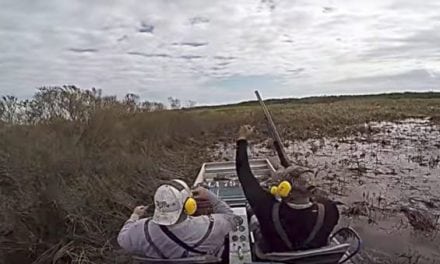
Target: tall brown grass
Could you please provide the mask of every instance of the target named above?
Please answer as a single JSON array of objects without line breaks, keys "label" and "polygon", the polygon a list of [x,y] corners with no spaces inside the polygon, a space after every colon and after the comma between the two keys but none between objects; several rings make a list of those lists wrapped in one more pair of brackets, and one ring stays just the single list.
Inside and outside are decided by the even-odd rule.
[{"label": "tall brown grass", "polygon": [[[203,113],[196,114],[186,111],[145,111],[137,104],[133,106],[122,102],[113,101],[111,105],[98,102],[99,98],[92,96],[82,105],[76,100],[65,105],[72,108],[68,111],[58,104],[64,100],[52,101],[60,95],[51,96],[49,101],[37,101],[48,94],[38,96],[32,104],[41,104],[31,115],[23,117],[22,113],[32,110],[20,102],[0,126],[0,198],[2,202],[0,210],[0,259],[5,263],[68,263],[115,262],[119,255],[115,251],[115,235],[135,204],[150,204],[152,194],[160,180],[171,178],[193,179],[200,164],[207,155],[205,147],[213,142],[212,131],[233,130],[225,124],[229,121],[221,114],[214,118]],[[67,93],[61,96],[77,96]]]},{"label": "tall brown grass", "polygon": [[[140,102],[120,102],[113,98],[103,98],[99,92],[59,88],[42,89],[32,100],[25,102],[16,101],[15,112],[3,105],[0,126],[0,260],[4,263],[121,263],[130,261],[118,248],[114,238],[135,205],[151,203],[152,195],[160,180],[174,178],[193,180],[202,162],[209,160],[208,147],[219,141],[233,142],[239,124],[250,123],[259,127],[259,138],[265,137],[265,127],[260,109],[256,106],[246,106],[201,110],[183,110],[163,111],[163,105],[155,110],[142,108]],[[373,120],[391,120],[414,116],[431,116],[440,111],[440,100],[401,100],[350,101],[313,104],[295,104],[275,105],[271,108],[283,136],[287,139],[342,135],[356,131],[356,125]]]}]

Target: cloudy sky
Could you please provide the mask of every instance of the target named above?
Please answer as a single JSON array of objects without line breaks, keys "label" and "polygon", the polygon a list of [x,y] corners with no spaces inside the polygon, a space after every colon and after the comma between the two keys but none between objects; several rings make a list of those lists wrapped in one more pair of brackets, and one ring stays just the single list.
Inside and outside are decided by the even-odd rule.
[{"label": "cloudy sky", "polygon": [[419,91],[440,90],[440,1],[386,0],[372,1],[252,0],[247,1],[233,0],[210,1],[204,0],[123,0],[119,1],[107,0],[0,0],[0,94],[12,94],[23,98],[32,96],[38,86],[72,84],[85,88],[98,87],[106,94],[123,95],[129,91],[138,94],[144,99],[164,101],[170,96],[205,104],[229,103],[253,98],[253,90],[259,89],[265,97],[299,97],[315,95],[375,93],[394,91]]}]

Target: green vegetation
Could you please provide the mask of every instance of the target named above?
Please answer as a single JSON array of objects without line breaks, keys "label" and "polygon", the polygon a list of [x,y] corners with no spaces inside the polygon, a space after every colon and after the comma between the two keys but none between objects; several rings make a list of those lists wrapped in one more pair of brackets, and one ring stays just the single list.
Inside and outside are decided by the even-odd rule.
[{"label": "green vegetation", "polygon": [[[216,141],[233,142],[236,130],[240,124],[249,123],[257,126],[261,139],[265,134],[265,126],[260,108],[255,104],[242,104],[234,106],[166,111],[163,104],[140,102],[138,97],[130,95],[120,102],[114,97],[103,97],[100,91],[93,90],[87,91],[70,86],[62,87],[41,88],[32,100],[20,101],[12,97],[4,97],[0,102],[0,217],[0,259],[7,263],[124,263],[128,258],[118,251],[115,236],[135,205],[151,203],[152,194],[159,181],[171,178],[183,178],[193,180],[200,166],[209,156],[209,149]],[[282,136],[286,139],[346,135],[357,131],[361,123],[376,120],[395,120],[409,117],[432,116],[439,121],[440,101],[438,94],[430,98],[401,94],[396,97],[350,98],[302,103],[288,101],[269,105]]]},{"label": "green vegetation", "polygon": [[[358,100],[362,101],[369,100],[394,99],[431,99],[440,98],[440,92],[405,92],[403,93],[386,93],[380,94],[358,95],[351,95],[329,96],[319,96],[299,98],[269,99],[265,100],[266,104],[298,104],[321,103],[331,103],[340,101],[351,100]],[[196,108],[203,109],[201,108],[207,109],[211,108],[214,109],[223,107],[248,106],[255,106],[259,105],[258,101],[254,100],[250,101],[241,102],[237,104],[224,105],[212,106],[200,106]]]}]

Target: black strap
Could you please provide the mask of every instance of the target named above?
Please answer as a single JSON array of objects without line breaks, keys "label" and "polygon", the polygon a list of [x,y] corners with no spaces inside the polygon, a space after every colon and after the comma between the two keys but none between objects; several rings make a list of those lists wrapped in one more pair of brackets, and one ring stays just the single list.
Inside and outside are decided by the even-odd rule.
[{"label": "black strap", "polygon": [[[208,238],[212,231],[214,223],[214,219],[213,219],[212,215],[209,215],[209,225],[207,230],[204,235],[193,247],[193,248],[197,248],[198,247]],[[185,250],[182,255],[182,258],[188,257],[188,252],[189,251]]]},{"label": "black strap", "polygon": [[289,250],[292,250],[293,248],[292,244],[287,235],[284,229],[281,224],[280,220],[279,211],[281,203],[280,202],[276,202],[273,207],[272,212],[272,219],[277,233],[286,246]]},{"label": "black strap", "polygon": [[307,247],[310,242],[316,237],[316,235],[321,228],[323,224],[324,220],[325,212],[325,208],[323,204],[319,203],[317,205],[318,209],[317,214],[318,212],[317,219],[311,233],[310,233],[308,237],[303,244],[303,247]]},{"label": "black strap", "polygon": [[209,225],[207,230],[204,235],[193,247],[193,248],[197,248],[198,247],[208,238],[212,231],[214,224],[214,220],[212,216],[213,215],[209,215]]},{"label": "black strap", "polygon": [[181,247],[188,251],[199,254],[204,255],[208,253],[206,252],[200,251],[188,245],[182,241],[170,231],[167,227],[167,226],[160,225],[161,230],[172,240]]},{"label": "black strap", "polygon": [[156,253],[158,255],[163,259],[167,259],[167,258],[162,252],[154,243],[149,233],[149,223],[151,219],[147,219],[144,224],[144,231],[147,242],[151,245],[153,249]]}]

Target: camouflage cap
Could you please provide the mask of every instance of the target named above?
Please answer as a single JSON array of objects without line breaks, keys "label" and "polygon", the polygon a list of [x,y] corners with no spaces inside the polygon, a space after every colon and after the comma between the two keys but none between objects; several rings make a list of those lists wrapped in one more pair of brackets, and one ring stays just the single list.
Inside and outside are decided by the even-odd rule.
[{"label": "camouflage cap", "polygon": [[292,192],[299,192],[304,195],[310,195],[309,189],[313,186],[312,181],[314,171],[309,168],[293,165],[291,167],[279,169],[275,174],[275,179],[278,181],[286,180],[290,182],[292,186]]}]

